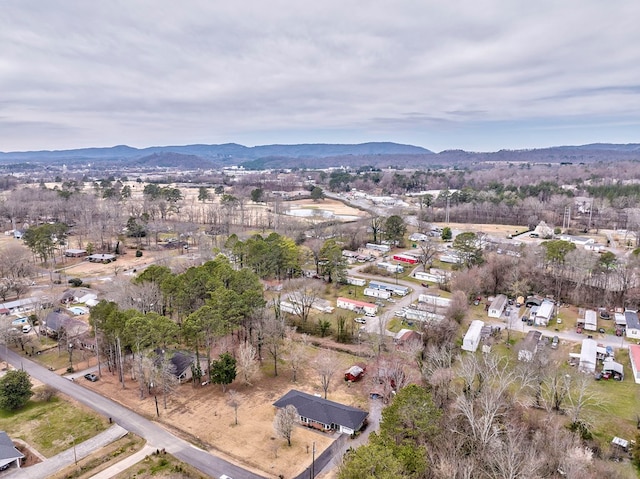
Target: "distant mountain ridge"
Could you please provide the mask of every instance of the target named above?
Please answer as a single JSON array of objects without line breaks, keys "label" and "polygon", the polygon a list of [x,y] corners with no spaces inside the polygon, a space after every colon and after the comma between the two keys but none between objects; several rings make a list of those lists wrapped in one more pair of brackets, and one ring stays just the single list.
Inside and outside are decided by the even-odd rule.
[{"label": "distant mountain ridge", "polygon": [[0,160],[7,160],[22,161],[48,159],[65,160],[92,160],[109,159],[114,160],[137,157],[142,157],[157,153],[174,153],[214,158],[222,157],[243,159],[248,160],[266,157],[320,158],[331,156],[379,154],[385,155],[394,154],[434,154],[430,150],[420,147],[389,142],[371,142],[359,144],[322,144],[268,145],[249,147],[233,143],[214,145],[194,144],[196,145],[155,146],[140,149],[123,145],[100,148],[88,148],[67,150],[14,152],[0,152]]},{"label": "distant mountain ridge", "polygon": [[304,144],[284,145],[278,144],[249,147],[234,143],[214,145],[197,144],[191,145],[157,146],[139,149],[125,145],[53,151],[9,152],[0,152],[0,164],[26,163],[58,165],[65,164],[70,165],[88,163],[99,165],[153,167],[193,169],[208,169],[236,165],[241,165],[249,169],[284,168],[300,167],[305,168],[325,168],[334,166],[419,167],[435,167],[470,164],[484,162],[581,163],[609,161],[640,160],[640,144],[614,144],[596,143],[587,145],[554,147],[522,150],[502,150],[495,152],[472,152],[461,150],[446,150],[439,153],[417,146],[387,142],[370,142],[359,144]]}]

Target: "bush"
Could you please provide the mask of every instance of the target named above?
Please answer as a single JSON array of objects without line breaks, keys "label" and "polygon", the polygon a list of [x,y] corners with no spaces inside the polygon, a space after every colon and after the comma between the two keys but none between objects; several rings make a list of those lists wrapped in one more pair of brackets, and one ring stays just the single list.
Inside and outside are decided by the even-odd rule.
[{"label": "bush", "polygon": [[143,256],[143,252],[140,250],[136,250],[135,256],[137,257],[141,257]]},{"label": "bush", "polygon": [[36,399],[40,401],[48,402],[52,400],[56,396],[57,390],[53,387],[49,385],[46,385],[37,391],[36,395]]},{"label": "bush", "polygon": [[72,285],[74,287],[78,287],[82,285],[83,283],[82,279],[78,278],[72,278],[68,280],[68,283]]}]

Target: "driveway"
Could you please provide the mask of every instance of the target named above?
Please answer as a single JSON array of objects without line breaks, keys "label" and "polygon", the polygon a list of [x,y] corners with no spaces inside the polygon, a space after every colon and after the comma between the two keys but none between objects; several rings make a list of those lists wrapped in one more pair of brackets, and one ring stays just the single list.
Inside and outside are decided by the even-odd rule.
[{"label": "driveway", "polygon": [[50,385],[91,408],[95,411],[109,418],[127,430],[141,436],[149,443],[160,449],[164,448],[168,452],[180,460],[191,465],[208,476],[218,477],[224,473],[236,479],[259,479],[263,477],[228,462],[203,450],[172,434],[161,427],[119,404],[54,373],[22,356],[12,351],[1,348],[0,357],[7,360],[13,367],[24,370],[33,377],[43,383]]}]

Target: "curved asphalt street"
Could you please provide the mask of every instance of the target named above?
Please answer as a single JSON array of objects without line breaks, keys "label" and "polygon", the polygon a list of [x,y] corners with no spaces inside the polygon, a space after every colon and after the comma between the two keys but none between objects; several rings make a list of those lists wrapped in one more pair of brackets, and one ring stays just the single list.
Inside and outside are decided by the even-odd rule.
[{"label": "curved asphalt street", "polygon": [[241,468],[209,453],[172,434],[154,423],[115,402],[54,373],[26,358],[10,350],[1,349],[0,356],[16,368],[25,370],[28,374],[45,384],[50,385],[91,408],[97,412],[111,418],[122,427],[142,437],[155,448],[164,449],[180,460],[195,467],[204,474],[216,478],[225,473],[235,479],[264,479],[263,477]]}]

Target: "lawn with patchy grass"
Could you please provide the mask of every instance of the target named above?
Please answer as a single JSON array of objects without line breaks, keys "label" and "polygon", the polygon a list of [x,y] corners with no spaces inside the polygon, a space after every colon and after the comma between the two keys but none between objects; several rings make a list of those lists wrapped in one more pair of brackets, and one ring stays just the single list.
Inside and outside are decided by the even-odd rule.
[{"label": "lawn with patchy grass", "polygon": [[146,479],[151,478],[158,479],[187,479],[206,478],[194,468],[178,460],[174,457],[168,454],[156,454],[154,453],[128,469],[115,476],[114,479]]},{"label": "lawn with patchy grass", "polygon": [[75,403],[70,402],[60,397],[55,397],[48,401],[29,401],[25,407],[17,411],[0,410],[0,430],[6,431],[9,436],[21,439],[31,445],[46,457],[50,457],[67,449],[73,444],[78,444],[107,429],[107,421],[102,417]]},{"label": "lawn with patchy grass", "polygon": [[108,468],[114,464],[133,454],[142,448],[146,442],[143,439],[129,432],[127,435],[96,451],[86,457],[79,460],[77,464],[72,465],[58,472],[50,477],[50,479],[89,479],[101,471]]}]

